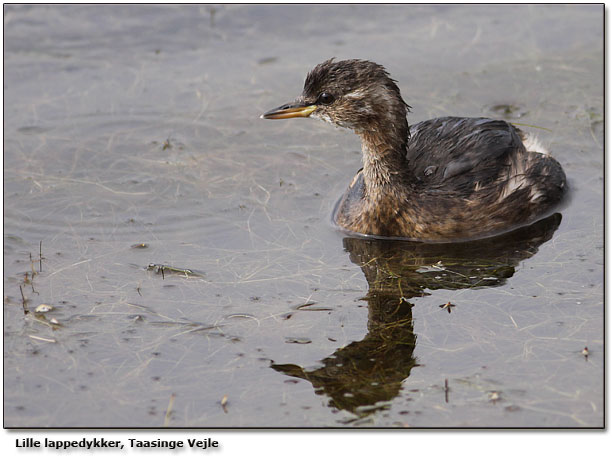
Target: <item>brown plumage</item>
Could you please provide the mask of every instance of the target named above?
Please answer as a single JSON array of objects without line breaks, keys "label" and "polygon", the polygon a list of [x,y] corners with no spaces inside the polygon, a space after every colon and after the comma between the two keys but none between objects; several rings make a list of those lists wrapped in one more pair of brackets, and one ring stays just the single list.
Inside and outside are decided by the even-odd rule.
[{"label": "brown plumage", "polygon": [[505,121],[480,118],[442,117],[418,123],[409,127],[406,117],[410,107],[405,103],[396,84],[381,65],[363,60],[348,60],[335,62],[331,59],[318,65],[307,76],[302,95],[293,102],[266,113],[261,117],[271,119],[312,116],[355,131],[362,140],[363,165],[336,206],[333,219],[341,228],[361,234],[440,242],[481,238],[501,233],[533,222],[549,214],[560,201],[566,189],[566,178],[561,165],[541,148],[534,139]]}]

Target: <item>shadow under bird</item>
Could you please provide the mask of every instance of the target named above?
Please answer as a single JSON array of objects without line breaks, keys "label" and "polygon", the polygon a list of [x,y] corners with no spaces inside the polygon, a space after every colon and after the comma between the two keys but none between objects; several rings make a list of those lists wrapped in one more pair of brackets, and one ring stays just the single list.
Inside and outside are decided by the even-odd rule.
[{"label": "shadow under bird", "polygon": [[351,60],[335,61],[331,59],[318,65],[307,75],[302,94],[294,101],[262,114],[264,119],[283,119],[299,117],[315,117],[338,126],[352,129],[361,137],[363,165],[334,209],[333,220],[337,225],[351,232],[366,235],[436,242],[449,242],[489,237],[530,224],[550,214],[566,192],[566,176],[561,166],[533,137],[504,121],[485,118],[443,117],[408,125],[406,116],[410,108],[403,100],[398,87],[383,66],[367,60]]}]

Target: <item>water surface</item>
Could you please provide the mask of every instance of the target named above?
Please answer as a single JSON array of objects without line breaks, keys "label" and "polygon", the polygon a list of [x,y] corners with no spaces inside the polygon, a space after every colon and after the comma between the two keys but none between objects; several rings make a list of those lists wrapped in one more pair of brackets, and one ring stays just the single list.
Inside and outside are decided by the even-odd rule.
[{"label": "water surface", "polygon": [[[602,6],[352,6],[181,6],[5,6],[4,121],[4,425],[11,427],[128,426],[243,427],[247,426],[504,427],[595,427],[603,425],[603,10]],[[571,198],[559,214],[529,229],[500,240],[446,247],[347,238],[329,224],[330,210],[361,164],[358,137],[313,120],[263,121],[258,115],[299,95],[306,71],[330,56],[371,59],[387,66],[412,108],[409,123],[441,115],[497,116],[527,126],[562,164],[570,180]],[[34,312],[41,303],[54,307],[47,313]]]}]

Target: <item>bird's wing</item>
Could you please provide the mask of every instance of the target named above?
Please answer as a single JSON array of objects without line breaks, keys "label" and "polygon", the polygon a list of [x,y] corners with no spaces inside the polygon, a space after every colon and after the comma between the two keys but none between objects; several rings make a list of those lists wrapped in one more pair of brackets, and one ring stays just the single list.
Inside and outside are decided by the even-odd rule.
[{"label": "bird's wing", "polygon": [[503,175],[507,175],[513,164],[524,155],[525,149],[516,128],[504,121],[481,118],[442,117],[418,123],[411,127],[407,150],[407,157],[417,185],[426,188],[460,192],[473,190],[477,183],[484,186],[499,179]]}]

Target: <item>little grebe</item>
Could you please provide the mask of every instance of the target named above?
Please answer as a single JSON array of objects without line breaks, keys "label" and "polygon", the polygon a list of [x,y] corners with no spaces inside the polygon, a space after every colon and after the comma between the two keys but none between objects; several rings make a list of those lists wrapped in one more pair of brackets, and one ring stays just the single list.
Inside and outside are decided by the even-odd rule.
[{"label": "little grebe", "polygon": [[362,138],[363,165],[338,203],[333,216],[335,223],[348,230],[361,234],[439,242],[487,237],[530,223],[546,215],[562,198],[566,185],[566,177],[561,165],[544,150],[533,138],[505,121],[481,118],[443,117],[421,122],[409,127],[406,116],[410,108],[402,99],[399,88],[382,66],[366,60],[334,61],[330,59],[318,65],[307,75],[302,94],[295,101],[265,113],[262,117],[266,119],[279,119],[313,116],[335,125],[352,129]]}]

